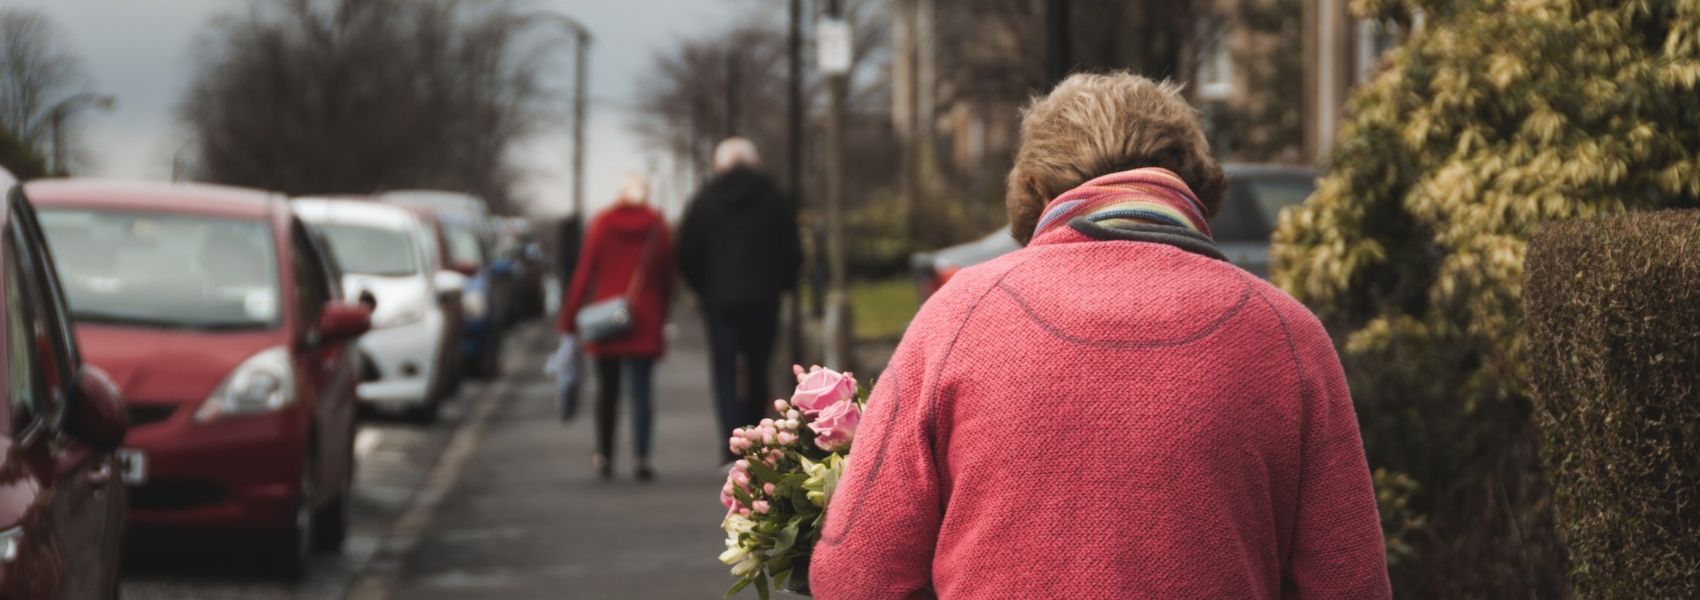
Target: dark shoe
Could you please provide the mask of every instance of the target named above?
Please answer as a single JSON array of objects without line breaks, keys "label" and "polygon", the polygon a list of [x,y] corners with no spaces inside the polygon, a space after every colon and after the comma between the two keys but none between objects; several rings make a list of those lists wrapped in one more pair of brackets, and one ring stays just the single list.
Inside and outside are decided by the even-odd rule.
[{"label": "dark shoe", "polygon": [[612,465],[607,456],[600,453],[594,453],[591,459],[591,464],[593,469],[599,477],[605,480],[611,479],[613,475]]},{"label": "dark shoe", "polygon": [[635,476],[638,481],[645,482],[650,482],[654,480],[656,475],[653,469],[646,463],[639,465],[636,470]]}]

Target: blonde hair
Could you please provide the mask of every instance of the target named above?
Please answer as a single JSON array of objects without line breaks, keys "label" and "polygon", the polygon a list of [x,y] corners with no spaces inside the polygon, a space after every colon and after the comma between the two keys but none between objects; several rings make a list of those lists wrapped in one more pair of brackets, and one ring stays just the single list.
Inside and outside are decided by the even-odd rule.
[{"label": "blonde hair", "polygon": [[756,147],[749,139],[741,137],[730,137],[719,143],[714,154],[714,170],[718,173],[724,173],[740,167],[754,169],[760,167],[760,158]]},{"label": "blonde hair", "polygon": [[624,177],[619,188],[619,198],[622,202],[638,204],[648,202],[650,193],[649,184],[644,176],[633,173]]},{"label": "blonde hair", "polygon": [[1007,182],[1006,202],[1013,236],[1025,245],[1050,200],[1096,177],[1142,167],[1162,167],[1179,175],[1214,215],[1226,190],[1225,175],[1210,151],[1194,109],[1182,97],[1181,86],[1167,81],[1161,83],[1129,73],[1119,71],[1100,74],[1076,74],[1066,79],[1047,95],[1034,99],[1023,111],[1020,146]]}]

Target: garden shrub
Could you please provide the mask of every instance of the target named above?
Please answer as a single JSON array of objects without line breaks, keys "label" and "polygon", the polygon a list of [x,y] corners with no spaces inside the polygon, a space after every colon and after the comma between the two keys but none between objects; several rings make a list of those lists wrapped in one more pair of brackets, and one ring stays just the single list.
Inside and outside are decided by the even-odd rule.
[{"label": "garden shrub", "polygon": [[1559,529],[1570,550],[1572,582],[1578,597],[1607,599],[1700,598],[1700,211],[1667,211],[1565,223],[1546,228],[1530,243],[1524,299],[1530,373],[1537,400],[1537,418],[1545,443],[1543,454],[1553,488]]},{"label": "garden shrub", "polygon": [[1355,91],[1340,130],[1324,161],[1318,192],[1307,203],[1283,214],[1273,250],[1274,281],[1316,311],[1340,342],[1371,466],[1386,471],[1381,483],[1401,482],[1407,518],[1384,518],[1397,560],[1390,566],[1396,596],[1412,598],[1557,598],[1566,595],[1564,550],[1553,523],[1550,489],[1544,478],[1520,323],[1525,242],[1545,222],[1700,203],[1700,3],[1557,0],[1352,0],[1360,15],[1399,24],[1413,32],[1375,77]]}]

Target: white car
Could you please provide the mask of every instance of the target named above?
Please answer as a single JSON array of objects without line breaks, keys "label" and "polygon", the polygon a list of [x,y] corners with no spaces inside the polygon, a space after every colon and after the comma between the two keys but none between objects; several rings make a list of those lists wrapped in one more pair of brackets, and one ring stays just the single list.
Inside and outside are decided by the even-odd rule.
[{"label": "white car", "polygon": [[433,420],[452,383],[454,352],[459,333],[451,330],[438,298],[443,294],[459,293],[466,279],[440,265],[433,231],[410,211],[400,207],[354,198],[302,198],[291,201],[297,214],[325,239],[343,272],[343,286],[350,299],[375,301],[371,330],[358,342],[366,366],[357,391],[362,402],[387,410],[398,410],[423,421]]}]

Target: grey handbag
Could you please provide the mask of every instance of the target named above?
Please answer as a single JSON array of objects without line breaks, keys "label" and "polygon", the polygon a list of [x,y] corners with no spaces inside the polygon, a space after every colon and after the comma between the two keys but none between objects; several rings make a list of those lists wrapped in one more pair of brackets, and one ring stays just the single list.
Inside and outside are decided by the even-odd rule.
[{"label": "grey handbag", "polygon": [[657,233],[653,230],[646,240],[644,248],[627,290],[621,295],[584,306],[576,315],[575,320],[579,337],[586,342],[600,342],[612,340],[629,334],[633,327],[633,316],[631,310],[631,300],[642,287],[646,268]]}]

